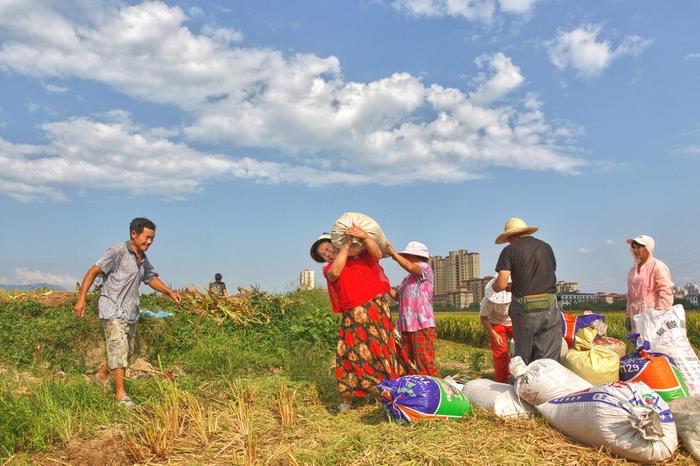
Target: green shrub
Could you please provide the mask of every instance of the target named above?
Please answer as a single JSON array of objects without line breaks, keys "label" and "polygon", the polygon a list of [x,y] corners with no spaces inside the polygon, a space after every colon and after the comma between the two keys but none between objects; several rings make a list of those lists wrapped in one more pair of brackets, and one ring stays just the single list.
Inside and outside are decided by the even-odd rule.
[{"label": "green shrub", "polygon": [[88,342],[95,341],[101,333],[97,317],[93,314],[83,319],[79,319],[74,316],[70,307],[48,308],[33,301],[5,303],[0,313],[0,361],[20,368],[26,368],[39,364],[43,364],[68,372],[85,371],[85,352]]}]

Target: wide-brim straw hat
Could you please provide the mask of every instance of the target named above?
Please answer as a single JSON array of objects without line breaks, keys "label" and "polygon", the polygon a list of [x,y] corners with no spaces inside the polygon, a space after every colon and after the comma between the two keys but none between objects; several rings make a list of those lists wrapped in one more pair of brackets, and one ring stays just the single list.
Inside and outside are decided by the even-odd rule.
[{"label": "wide-brim straw hat", "polygon": [[504,227],[504,231],[496,238],[495,243],[500,244],[506,243],[509,237],[519,234],[530,235],[537,231],[538,231],[539,227],[532,227],[528,226],[526,222],[519,218],[514,217],[507,220]]},{"label": "wide-brim straw hat", "polygon": [[330,233],[324,233],[319,236],[315,242],[311,245],[310,250],[310,255],[313,260],[319,263],[324,263],[325,261],[319,254],[317,250],[318,246],[323,242],[332,242]]},{"label": "wide-brim straw hat", "polygon": [[426,259],[430,259],[429,251],[426,245],[420,242],[416,241],[410,241],[407,245],[404,250],[399,252],[399,254],[404,254],[416,256],[421,257]]}]

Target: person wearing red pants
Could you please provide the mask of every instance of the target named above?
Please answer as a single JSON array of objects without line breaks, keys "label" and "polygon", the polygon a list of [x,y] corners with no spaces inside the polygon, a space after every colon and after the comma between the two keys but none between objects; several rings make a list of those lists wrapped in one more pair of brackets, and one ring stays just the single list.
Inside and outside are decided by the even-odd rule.
[{"label": "person wearing red pants", "polygon": [[438,372],[434,363],[435,356],[434,345],[436,338],[436,323],[432,304],[434,289],[434,273],[429,264],[430,257],[427,246],[420,242],[414,241],[409,242],[405,249],[400,252],[395,251],[391,243],[387,240],[387,252],[401,267],[409,273],[402,281],[398,287],[391,288],[389,292],[391,297],[397,300],[399,305],[399,315],[396,327],[401,333],[401,345],[406,351],[410,360],[415,364],[418,375],[438,376]]},{"label": "person wearing red pants", "polygon": [[496,382],[507,383],[509,376],[509,365],[510,359],[508,342],[512,337],[512,326],[508,311],[511,298],[511,292],[505,291],[495,293],[492,286],[495,279],[493,279],[485,286],[485,295],[480,304],[480,318],[483,325],[489,333],[490,346],[493,356]]}]

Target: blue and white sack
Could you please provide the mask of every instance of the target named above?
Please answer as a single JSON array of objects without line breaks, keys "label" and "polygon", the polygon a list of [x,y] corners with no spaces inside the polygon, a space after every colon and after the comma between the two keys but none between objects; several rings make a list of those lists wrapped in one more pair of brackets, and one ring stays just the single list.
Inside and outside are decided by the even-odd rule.
[{"label": "blue and white sack", "polygon": [[646,463],[653,463],[663,461],[671,457],[678,446],[677,430],[668,404],[654,391],[642,382],[614,382],[593,387],[586,391],[554,399],[536,407],[542,416],[556,429],[579,442],[594,447],[603,447],[615,454],[631,460]]}]

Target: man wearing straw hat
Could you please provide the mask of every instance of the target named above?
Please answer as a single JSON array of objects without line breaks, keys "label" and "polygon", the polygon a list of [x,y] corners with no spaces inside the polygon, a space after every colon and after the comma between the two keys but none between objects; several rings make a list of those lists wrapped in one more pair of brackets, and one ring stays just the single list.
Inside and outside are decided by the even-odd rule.
[{"label": "man wearing straw hat", "polygon": [[[514,341],[514,354],[521,357],[526,364],[541,358],[559,359],[562,338],[559,309],[556,298],[556,261],[551,246],[545,242],[531,236],[539,227],[529,227],[521,218],[510,218],[506,223],[503,231],[496,239],[495,244],[510,243],[501,252],[496,266],[497,276],[492,289],[497,292],[505,290],[512,291],[512,300],[508,310],[512,323],[512,330]],[[512,279],[512,284],[508,285],[508,278]]]}]

